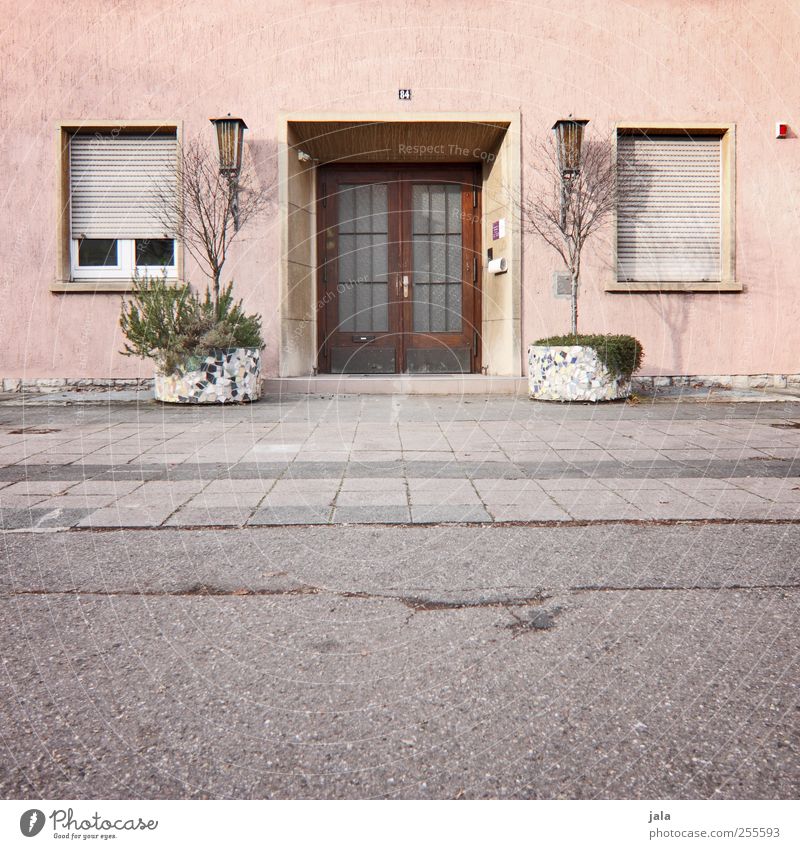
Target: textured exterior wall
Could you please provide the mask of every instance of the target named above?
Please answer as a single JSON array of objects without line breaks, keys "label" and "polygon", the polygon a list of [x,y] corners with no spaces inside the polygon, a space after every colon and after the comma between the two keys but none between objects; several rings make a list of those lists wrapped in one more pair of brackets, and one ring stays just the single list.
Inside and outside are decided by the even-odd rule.
[{"label": "textured exterior wall", "polygon": [[[58,120],[182,120],[185,136],[212,133],[207,117],[229,111],[243,116],[251,128],[246,137],[262,180],[276,186],[274,211],[244,235],[227,268],[249,307],[263,312],[268,340],[264,372],[277,374],[280,340],[280,220],[277,189],[278,111],[521,111],[523,186],[533,172],[525,141],[570,112],[600,128],[624,121],[734,122],[736,126],[736,266],[742,294],[605,293],[611,253],[610,234],[596,242],[583,271],[581,319],[584,330],[631,333],[643,340],[647,374],[796,374],[800,304],[796,259],[800,236],[800,148],[795,134],[784,142],[774,139],[774,122],[781,120],[798,129],[800,17],[792,0],[541,0],[535,3],[458,0],[384,0],[380,2],[269,0],[224,3],[80,0],[48,3],[36,15],[9,0],[2,0],[0,122],[3,202],[0,206],[0,377],[149,377],[151,365],[119,357],[118,294],[53,294],[49,288],[57,273],[57,178],[56,127]],[[560,265],[552,254],[528,237],[523,243],[520,358],[529,341],[568,329],[568,301],[553,298],[550,273]],[[307,303],[291,304],[296,322],[307,321]],[[397,101],[400,86],[414,90],[411,102]]]}]

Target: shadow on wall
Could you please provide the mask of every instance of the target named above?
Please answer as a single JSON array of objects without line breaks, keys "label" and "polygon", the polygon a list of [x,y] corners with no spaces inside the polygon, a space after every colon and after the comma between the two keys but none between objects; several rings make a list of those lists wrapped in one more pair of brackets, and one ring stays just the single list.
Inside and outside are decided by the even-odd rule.
[{"label": "shadow on wall", "polygon": [[269,214],[278,208],[278,185],[277,181],[278,169],[278,145],[275,139],[255,139],[246,141],[245,146],[246,155],[250,156],[257,179],[260,188],[271,189],[271,194]]},{"label": "shadow on wall", "polygon": [[[693,293],[667,293],[659,293],[657,297],[646,301],[647,306],[656,314],[656,318],[664,327],[663,343],[660,352],[645,349],[645,363],[644,374],[673,376],[686,374],[687,348],[691,350],[693,338],[686,334],[691,331],[696,297]],[[669,365],[665,366],[656,364],[651,357],[659,354]]]}]

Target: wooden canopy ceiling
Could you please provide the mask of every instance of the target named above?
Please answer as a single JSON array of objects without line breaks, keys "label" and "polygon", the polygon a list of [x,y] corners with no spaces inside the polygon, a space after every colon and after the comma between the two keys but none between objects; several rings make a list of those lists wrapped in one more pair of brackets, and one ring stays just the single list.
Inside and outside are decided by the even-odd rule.
[{"label": "wooden canopy ceiling", "polygon": [[330,121],[299,120],[289,122],[289,139],[292,146],[322,163],[377,162],[469,162],[477,164],[497,152],[509,122],[446,121]]}]

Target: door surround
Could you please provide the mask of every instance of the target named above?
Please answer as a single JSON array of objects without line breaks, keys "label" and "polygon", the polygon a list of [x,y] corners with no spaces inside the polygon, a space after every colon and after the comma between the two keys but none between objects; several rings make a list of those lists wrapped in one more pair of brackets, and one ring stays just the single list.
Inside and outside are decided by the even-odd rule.
[{"label": "door surround", "polygon": [[[278,118],[278,188],[280,243],[280,304],[276,306],[280,329],[278,373],[281,377],[314,375],[317,370],[317,178],[317,166],[330,163],[329,155],[348,162],[377,162],[376,144],[383,147],[383,162],[424,164],[450,162],[479,164],[481,173],[482,219],[480,224],[482,249],[481,370],[488,375],[519,376],[523,374],[521,278],[521,241],[518,221],[512,210],[520,189],[520,116],[518,112],[362,113],[315,113],[281,113]],[[487,275],[487,248],[492,248],[495,257],[504,256],[509,264],[507,274]],[[504,234],[493,240],[493,223],[501,220],[505,222]],[[489,150],[479,145],[493,145]]]}]

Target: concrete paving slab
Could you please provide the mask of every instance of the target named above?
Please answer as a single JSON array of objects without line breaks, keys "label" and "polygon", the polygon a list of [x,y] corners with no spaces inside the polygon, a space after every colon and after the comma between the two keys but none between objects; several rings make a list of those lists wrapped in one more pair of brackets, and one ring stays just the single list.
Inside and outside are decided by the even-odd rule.
[{"label": "concrete paving slab", "polygon": [[410,511],[407,506],[392,505],[354,506],[336,506],[333,517],[334,523],[357,524],[392,524],[407,523],[411,521]]},{"label": "concrete paving slab", "polygon": [[26,495],[12,494],[6,495],[0,492],[0,508],[9,509],[25,509],[44,502],[48,496],[44,495]]},{"label": "concrete paving slab", "polygon": [[405,489],[394,491],[340,491],[336,497],[336,508],[363,507],[404,506],[408,505],[408,496]]},{"label": "concrete paving slab", "polygon": [[496,522],[558,522],[571,521],[573,517],[565,510],[550,501],[541,501],[543,502],[515,503],[508,504],[488,502],[486,508]]},{"label": "concrete paving slab", "polygon": [[318,506],[310,504],[303,506],[265,506],[255,511],[246,524],[251,526],[266,525],[307,525],[326,524],[331,521],[332,508],[328,506]]},{"label": "concrete paving slab", "polygon": [[232,506],[220,506],[213,509],[204,509],[197,507],[192,507],[190,502],[187,506],[177,510],[164,522],[165,526],[191,527],[212,526],[224,526],[239,527],[245,524],[255,511],[249,508],[239,508]]},{"label": "concrete paving slab", "polygon": [[91,509],[61,508],[45,508],[36,506],[28,509],[0,509],[0,525],[3,530],[11,530],[28,528],[37,530],[42,529],[68,528],[79,524],[82,519],[91,513]]},{"label": "concrete paving slab", "polygon": [[411,509],[411,523],[487,523],[492,521],[492,517],[481,504],[464,504],[427,505],[412,502]]},{"label": "concrete paving slab", "polygon": [[87,480],[76,483],[71,481],[66,493],[71,496],[85,495],[89,496],[110,494],[119,497],[126,495],[141,486],[141,481],[119,480]]},{"label": "concrete paving slab", "polygon": [[376,477],[366,478],[345,476],[342,480],[341,485],[341,492],[406,492],[406,482],[404,477]]},{"label": "concrete paving slab", "polygon": [[225,494],[248,494],[252,493],[264,495],[271,489],[275,482],[274,478],[265,478],[245,479],[223,478],[209,482],[203,491],[206,495]]}]

